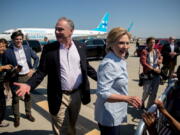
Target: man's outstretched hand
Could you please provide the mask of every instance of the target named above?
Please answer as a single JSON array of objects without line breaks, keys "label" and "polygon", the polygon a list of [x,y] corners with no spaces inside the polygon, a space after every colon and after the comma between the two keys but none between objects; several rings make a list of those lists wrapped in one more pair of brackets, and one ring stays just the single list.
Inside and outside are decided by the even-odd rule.
[{"label": "man's outstretched hand", "polygon": [[17,95],[19,96],[23,96],[27,93],[28,94],[30,94],[30,89],[32,88],[28,85],[24,83],[20,83],[14,82],[13,84],[17,86],[18,88],[16,92]]}]

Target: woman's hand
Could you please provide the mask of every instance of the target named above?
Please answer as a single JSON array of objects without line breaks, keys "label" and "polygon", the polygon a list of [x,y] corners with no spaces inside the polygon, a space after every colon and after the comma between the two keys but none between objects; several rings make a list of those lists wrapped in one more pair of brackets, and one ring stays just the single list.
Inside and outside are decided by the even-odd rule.
[{"label": "woman's hand", "polygon": [[126,96],[126,102],[127,102],[136,108],[140,108],[142,105],[142,101],[139,97],[135,96]]}]

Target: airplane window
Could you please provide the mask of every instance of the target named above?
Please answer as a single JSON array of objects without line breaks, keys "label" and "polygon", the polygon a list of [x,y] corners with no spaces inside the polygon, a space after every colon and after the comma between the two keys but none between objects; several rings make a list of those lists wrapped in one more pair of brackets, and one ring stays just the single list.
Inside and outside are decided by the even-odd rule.
[{"label": "airplane window", "polygon": [[12,34],[9,32],[4,32],[1,34]]},{"label": "airplane window", "polygon": [[93,44],[93,40],[88,40],[86,43],[86,45],[92,45]]}]

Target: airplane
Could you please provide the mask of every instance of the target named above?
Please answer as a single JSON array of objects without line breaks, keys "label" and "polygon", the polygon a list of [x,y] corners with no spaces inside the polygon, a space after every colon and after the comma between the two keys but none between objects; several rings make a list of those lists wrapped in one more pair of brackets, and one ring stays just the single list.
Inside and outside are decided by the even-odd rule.
[{"label": "airplane", "polygon": [[134,23],[132,21],[131,23],[127,29],[127,30],[129,33],[134,25]]},{"label": "airplane", "polygon": [[[49,41],[55,41],[56,39],[55,33],[55,29],[53,28],[19,28],[15,29],[11,29],[4,31],[1,35],[0,33],[0,38],[4,38],[8,40],[11,40],[10,37],[13,32],[19,30],[21,30],[23,34],[24,34],[27,39],[32,40],[37,40],[41,42],[39,43],[43,43],[44,41],[44,37],[47,37]],[[75,38],[84,37],[88,38],[87,37],[103,35],[107,33],[107,29],[109,18],[109,13],[105,13],[105,14],[98,26],[94,29],[90,30],[74,30],[72,37]]]}]

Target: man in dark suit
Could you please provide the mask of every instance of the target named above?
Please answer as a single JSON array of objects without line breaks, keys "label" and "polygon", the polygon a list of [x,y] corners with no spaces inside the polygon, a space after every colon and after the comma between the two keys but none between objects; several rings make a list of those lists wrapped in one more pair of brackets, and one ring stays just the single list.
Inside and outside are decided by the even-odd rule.
[{"label": "man in dark suit", "polygon": [[4,92],[5,88],[4,87],[4,81],[5,71],[10,70],[14,67],[11,65],[2,65],[2,57],[7,48],[7,44],[5,43],[8,42],[4,39],[0,39],[0,127],[5,127],[9,126],[9,123],[5,123],[4,121],[6,109],[6,98]]},{"label": "man in dark suit", "polygon": [[[39,59],[35,52],[27,45],[22,45],[24,36],[22,32],[20,31],[16,31],[11,35],[12,43],[9,48],[8,48],[4,54],[3,61],[4,64],[10,64],[14,67],[19,68],[15,71],[17,71],[17,76],[16,73],[13,71],[12,73],[10,70],[9,75],[7,78],[9,82],[10,80],[10,85],[12,92],[13,97],[12,104],[14,117],[14,126],[17,127],[20,125],[20,120],[19,105],[19,101],[20,97],[17,96],[16,92],[17,86],[16,88],[13,84],[14,81],[20,82],[22,83],[27,81],[32,75],[35,71],[39,63]],[[27,119],[33,122],[35,121],[35,119],[31,114],[31,98],[29,94],[25,94],[24,98],[25,106],[25,110]],[[31,59],[35,60],[34,61],[34,63],[32,65]],[[13,73],[15,75],[10,75]]]},{"label": "man in dark suit", "polygon": [[64,17],[58,20],[55,27],[55,32],[57,40],[56,42],[51,43],[44,46],[40,61],[40,64],[36,72],[29,81],[25,84],[14,83],[20,88],[16,92],[19,96],[23,96],[25,93],[29,93],[33,89],[38,86],[43,79],[47,74],[48,78],[47,91],[49,109],[52,119],[52,124],[53,130],[56,135],[75,135],[76,133],[75,126],[78,116],[80,110],[81,102],[84,104],[88,104],[90,101],[90,88],[88,79],[87,75],[91,77],[92,79],[97,80],[96,72],[89,64],[86,59],[86,49],[85,45],[78,42],[73,41],[72,38],[74,27],[73,21]]},{"label": "man in dark suit", "polygon": [[175,38],[173,37],[169,37],[169,44],[164,45],[161,52],[163,57],[163,64],[162,71],[163,75],[167,76],[169,79],[174,72],[175,68],[175,67],[177,63],[177,57],[179,54],[179,48],[177,44],[175,44]]}]

